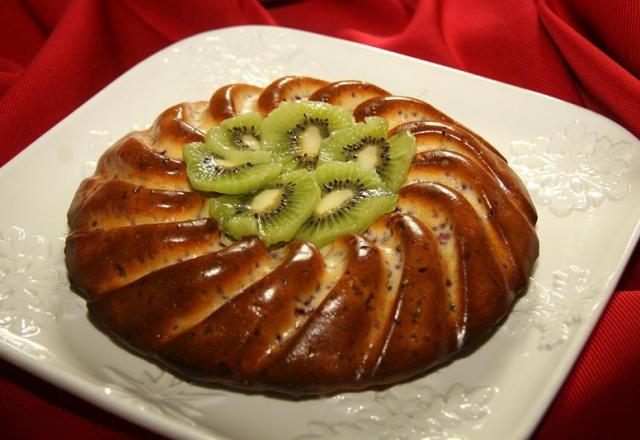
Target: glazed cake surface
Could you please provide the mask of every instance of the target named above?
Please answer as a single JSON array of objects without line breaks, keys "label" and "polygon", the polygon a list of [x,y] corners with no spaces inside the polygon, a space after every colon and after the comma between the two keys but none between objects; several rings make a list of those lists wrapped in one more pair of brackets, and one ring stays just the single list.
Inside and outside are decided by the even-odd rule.
[{"label": "glazed cake surface", "polygon": [[[306,396],[385,385],[409,379],[441,365],[485,338],[506,316],[527,282],[538,253],[536,211],[521,181],[509,167],[503,156],[481,137],[427,103],[416,99],[395,96],[375,85],[358,81],[327,82],[316,78],[292,76],[277,79],[265,88],[247,84],[230,84],[215,91],[209,101],[177,104],[163,112],[148,130],[129,133],[101,156],[94,175],[81,183],[68,212],[69,233],[65,250],[68,275],[75,290],[85,296],[92,319],[103,329],[128,348],[190,379],[244,390]],[[345,235],[320,249],[298,239],[272,250],[255,237],[231,241],[208,214],[207,194],[192,190],[182,158],[183,145],[204,139],[206,132],[227,118],[255,110],[266,116],[283,101],[317,100],[350,109],[356,122],[375,115],[387,119],[391,134],[406,130],[416,136],[417,152],[398,196],[397,210],[381,217],[361,235]]]}]

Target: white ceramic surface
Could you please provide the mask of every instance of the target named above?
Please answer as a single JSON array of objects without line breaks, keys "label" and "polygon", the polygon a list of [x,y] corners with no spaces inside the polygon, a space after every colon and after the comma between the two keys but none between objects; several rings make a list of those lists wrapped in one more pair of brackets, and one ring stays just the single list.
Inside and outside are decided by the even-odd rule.
[{"label": "white ceramic surface", "polygon": [[[415,59],[335,39],[287,29],[253,26],[224,29],[197,35],[165,49],[136,66],[74,112],[0,170],[0,354],[8,360],[96,404],[169,437],[194,438],[307,439],[338,438],[522,438],[531,433],[569,371],[601,313],[639,236],[640,226],[640,143],[626,130],[599,115],[552,98]],[[526,295],[517,303],[511,316],[489,341],[469,355],[429,375],[381,392],[370,391],[296,402],[192,386],[118,347],[88,321],[83,300],[69,290],[63,259],[63,239],[67,231],[65,213],[81,179],[91,173],[98,158],[109,144],[132,129],[147,126],[162,110],[177,102],[207,99],[216,87],[236,81],[264,85],[284,74],[303,74],[331,80],[354,79],[368,80],[396,94],[423,98],[483,135],[507,156],[529,187],[538,207],[541,254]]]}]

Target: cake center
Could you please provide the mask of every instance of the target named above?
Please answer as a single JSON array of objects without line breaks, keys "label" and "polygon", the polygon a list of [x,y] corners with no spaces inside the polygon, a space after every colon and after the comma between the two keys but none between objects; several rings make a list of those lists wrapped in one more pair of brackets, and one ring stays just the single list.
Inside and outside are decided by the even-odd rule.
[{"label": "cake center", "polygon": [[370,118],[359,124],[348,110],[325,103],[304,101],[297,103],[283,102],[266,116],[256,112],[238,115],[224,120],[207,134],[204,142],[187,144],[184,156],[187,167],[187,174],[194,189],[205,192],[209,199],[209,213],[226,235],[236,240],[255,235],[269,247],[278,247],[294,239],[308,241],[320,249],[345,234],[361,234],[378,218],[396,209],[398,198],[397,191],[404,182],[416,150],[415,138],[405,130],[389,138],[388,123],[382,118]]}]

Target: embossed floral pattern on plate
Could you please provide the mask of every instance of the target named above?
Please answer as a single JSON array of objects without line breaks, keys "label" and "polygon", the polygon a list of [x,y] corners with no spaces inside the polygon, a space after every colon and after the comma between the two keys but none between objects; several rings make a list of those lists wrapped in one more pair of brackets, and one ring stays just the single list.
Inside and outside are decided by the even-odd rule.
[{"label": "embossed floral pattern on plate", "polygon": [[570,327],[580,322],[591,313],[596,305],[596,291],[594,283],[590,281],[590,271],[570,264],[567,268],[553,272],[553,285],[549,288],[531,278],[528,291],[518,302],[507,322],[507,326],[513,334],[531,331],[532,327],[537,329],[540,334],[538,349],[552,349],[568,339],[570,335]]},{"label": "embossed floral pattern on plate", "polygon": [[21,337],[33,337],[39,334],[44,321],[55,319],[55,292],[65,284],[66,272],[62,258],[62,240],[51,240],[39,235],[29,235],[22,228],[16,226],[0,231],[0,326]]},{"label": "embossed floral pattern on plate", "polygon": [[222,392],[206,389],[200,390],[184,382],[167,372],[154,367],[150,370],[144,371],[134,377],[114,367],[105,367],[104,371],[110,379],[110,383],[105,386],[105,393],[109,395],[117,395],[124,399],[131,400],[143,410],[152,411],[162,415],[175,418],[191,425],[195,425],[197,419],[204,416],[204,408],[216,399],[223,396]]},{"label": "embossed floral pattern on plate", "polygon": [[[200,80],[210,91],[222,85],[219,78],[224,78],[228,82],[232,82],[236,79],[252,84],[261,85],[266,85],[276,77],[298,73],[290,70],[285,70],[285,66],[297,63],[303,63],[312,68],[318,64],[310,54],[294,41],[286,38],[286,32],[282,32],[281,36],[268,41],[264,40],[263,34],[241,29],[242,38],[231,40],[227,38],[218,36],[210,36],[205,38],[202,44],[185,49],[176,47],[170,49],[172,54],[163,58],[164,64],[177,63],[189,66],[189,70],[185,71],[185,77],[190,79],[197,75]],[[255,47],[261,47],[260,51],[256,53]]]},{"label": "embossed floral pattern on plate", "polygon": [[512,151],[511,166],[518,171],[536,203],[547,206],[555,215],[566,216],[574,210],[582,211],[600,206],[606,199],[613,201],[620,200],[629,193],[629,182],[627,178],[629,171],[629,164],[634,152],[633,144],[625,141],[613,141],[609,137],[588,131],[587,126],[580,122],[574,122],[566,127],[563,133],[556,133],[550,137],[541,136],[532,141],[513,141],[511,147]]},{"label": "embossed floral pattern on plate", "polygon": [[309,433],[298,437],[297,440],[332,439],[381,439],[454,439],[463,437],[455,434],[455,428],[463,424],[473,424],[490,414],[489,404],[498,389],[494,387],[481,387],[469,389],[460,384],[454,384],[445,394],[438,394],[432,387],[423,384],[409,390],[401,386],[380,392],[374,392],[371,397],[367,394],[345,394],[335,397],[336,404],[353,420],[349,423],[343,422],[331,423],[316,421],[309,423]]}]

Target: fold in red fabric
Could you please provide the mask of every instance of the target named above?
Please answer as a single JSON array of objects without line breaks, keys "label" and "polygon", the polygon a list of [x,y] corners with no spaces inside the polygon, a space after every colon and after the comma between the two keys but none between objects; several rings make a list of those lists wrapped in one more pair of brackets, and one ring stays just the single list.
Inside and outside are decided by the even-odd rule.
[{"label": "fold in red fabric", "polygon": [[[112,80],[144,58],[178,40],[202,31],[242,24],[266,24],[297,28],[368,44],[445,65],[541,92],[591,109],[615,120],[640,138],[640,2],[624,0],[359,0],[255,1],[186,0],[179,2],[159,2],[152,0],[4,0],[0,4],[0,165],[5,163]],[[638,430],[633,418],[640,389],[640,257],[637,249],[611,302],[570,375],[535,434],[539,438],[572,438],[627,437]],[[6,438],[84,437],[143,438],[151,434],[91,407],[3,362],[2,369],[0,409]]]}]

